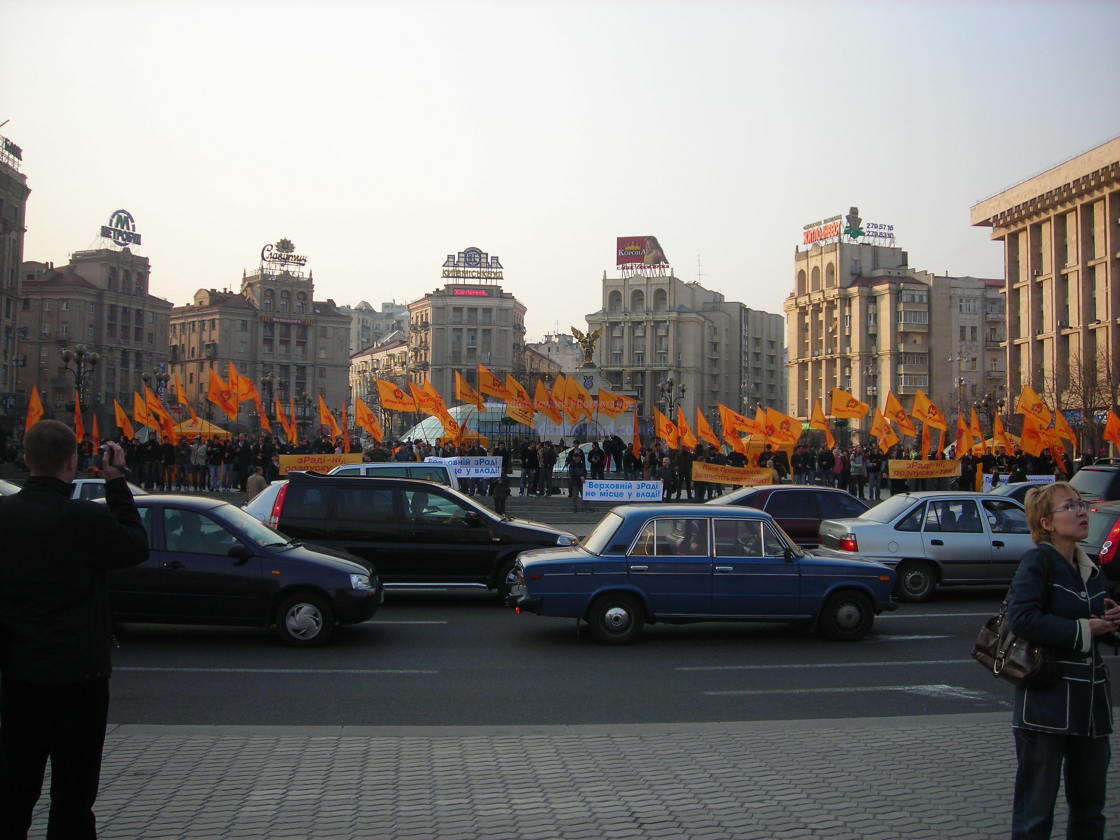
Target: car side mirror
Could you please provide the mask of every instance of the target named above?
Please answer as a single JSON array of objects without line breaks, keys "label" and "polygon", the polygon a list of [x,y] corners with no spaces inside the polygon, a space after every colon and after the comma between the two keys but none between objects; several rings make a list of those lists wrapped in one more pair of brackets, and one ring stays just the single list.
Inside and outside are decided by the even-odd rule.
[{"label": "car side mirror", "polygon": [[479,527],[482,523],[481,516],[475,511],[467,511],[464,515],[464,520],[465,524],[471,527]]},{"label": "car side mirror", "polygon": [[788,547],[784,548],[783,556],[787,562],[793,562],[795,559],[795,555],[792,549]]},{"label": "car side mirror", "polygon": [[243,565],[251,559],[253,555],[252,551],[242,544],[237,544],[229,549],[228,555],[237,561],[235,565]]}]

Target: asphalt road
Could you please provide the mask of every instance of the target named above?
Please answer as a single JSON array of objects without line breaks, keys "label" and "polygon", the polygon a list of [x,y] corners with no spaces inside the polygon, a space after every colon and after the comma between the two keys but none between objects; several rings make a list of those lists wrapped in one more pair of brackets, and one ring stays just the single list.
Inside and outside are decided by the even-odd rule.
[{"label": "asphalt road", "polygon": [[872,635],[857,643],[830,642],[791,627],[774,624],[712,623],[649,626],[636,645],[620,648],[599,646],[571,620],[516,614],[481,593],[391,593],[374,620],[340,630],[330,645],[314,649],[289,649],[264,630],[128,624],[115,658],[110,721],[125,724],[433,725],[675,723],[968,713],[1010,710],[1011,688],[983,672],[968,656],[978,626],[998,605],[1002,589],[949,589],[925,605],[908,605],[877,618]]}]

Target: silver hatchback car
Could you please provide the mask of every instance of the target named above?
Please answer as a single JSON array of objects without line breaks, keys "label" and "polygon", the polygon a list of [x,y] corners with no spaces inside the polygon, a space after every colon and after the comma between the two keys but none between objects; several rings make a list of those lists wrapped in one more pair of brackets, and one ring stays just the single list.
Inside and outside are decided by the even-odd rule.
[{"label": "silver hatchback car", "polygon": [[904,599],[917,602],[928,600],[939,584],[1009,584],[1023,555],[1033,547],[1023,505],[1013,498],[973,492],[928,491],[894,495],[855,518],[824,520],[821,525],[822,551],[847,554],[879,562],[897,570],[897,594]]}]

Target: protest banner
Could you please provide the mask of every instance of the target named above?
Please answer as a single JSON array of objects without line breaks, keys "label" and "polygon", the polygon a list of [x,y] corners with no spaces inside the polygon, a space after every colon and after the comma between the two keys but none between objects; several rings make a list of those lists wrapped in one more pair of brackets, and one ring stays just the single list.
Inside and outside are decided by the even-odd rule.
[{"label": "protest banner", "polygon": [[[982,492],[990,492],[993,488],[1007,484],[1010,474],[1004,473],[998,473],[994,475],[989,473],[983,475]],[[1026,481],[1033,484],[1047,484],[1055,481],[1054,475],[1050,474],[1044,474],[1040,475],[1026,475]]]},{"label": "protest banner", "polygon": [[638,502],[644,501],[661,502],[663,493],[663,483],[659,480],[649,481],[586,480],[583,484],[583,500],[588,501]]},{"label": "protest banner", "polygon": [[750,485],[761,485],[773,483],[774,479],[773,472],[768,468],[746,467],[742,468],[696,461],[692,465],[692,480],[717,484]]},{"label": "protest banner", "polygon": [[433,456],[427,456],[424,461],[445,464],[451,469],[457,478],[473,478],[496,479],[501,475],[501,466],[502,458],[498,456],[467,456],[446,458]]},{"label": "protest banner", "polygon": [[889,479],[919,479],[953,477],[959,476],[961,471],[960,462],[955,460],[917,460],[889,459]]},{"label": "protest banner", "polygon": [[362,453],[341,454],[325,453],[309,453],[301,454],[279,455],[280,475],[284,475],[292,471],[312,471],[327,473],[335,467],[344,464],[362,463]]}]

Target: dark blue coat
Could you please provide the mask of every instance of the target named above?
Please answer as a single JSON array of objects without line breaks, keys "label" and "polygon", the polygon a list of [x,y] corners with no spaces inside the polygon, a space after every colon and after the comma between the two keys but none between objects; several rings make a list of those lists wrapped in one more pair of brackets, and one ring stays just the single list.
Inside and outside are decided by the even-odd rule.
[{"label": "dark blue coat", "polygon": [[[1016,634],[1031,641],[1048,645],[1059,660],[1061,677],[1055,685],[1044,689],[1016,687],[1012,726],[1049,733],[1101,737],[1112,733],[1112,712],[1109,676],[1100,651],[1101,637],[1087,636],[1087,622],[1080,620],[1104,614],[1107,583],[1101,570],[1078,548],[1077,558],[1081,566],[1091,570],[1087,580],[1083,580],[1080,568],[1076,571],[1052,545],[1043,543],[1023,556],[1012,584],[1012,594],[1007,615]],[[1046,573],[1044,563],[1047,559],[1052,566],[1048,607],[1044,613]]]}]

